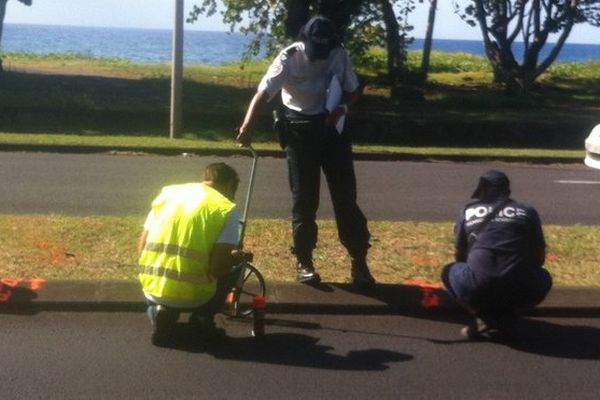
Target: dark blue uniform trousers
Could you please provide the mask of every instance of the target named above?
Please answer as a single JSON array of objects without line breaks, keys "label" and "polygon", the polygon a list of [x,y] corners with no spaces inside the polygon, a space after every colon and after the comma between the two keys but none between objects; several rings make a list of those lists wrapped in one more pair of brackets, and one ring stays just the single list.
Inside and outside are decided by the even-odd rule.
[{"label": "dark blue uniform trousers", "polygon": [[323,126],[323,118],[315,121],[290,121],[288,130],[286,150],[289,173],[289,182],[293,199],[292,221],[293,235],[293,251],[300,262],[309,262],[317,242],[318,230],[315,220],[319,203],[320,181],[320,172],[322,168],[328,184],[335,214],[339,239],[353,258],[365,257],[369,246],[370,234],[368,230],[366,218],[357,204],[356,179],[353,164],[351,140],[346,134],[338,134],[337,129]]}]

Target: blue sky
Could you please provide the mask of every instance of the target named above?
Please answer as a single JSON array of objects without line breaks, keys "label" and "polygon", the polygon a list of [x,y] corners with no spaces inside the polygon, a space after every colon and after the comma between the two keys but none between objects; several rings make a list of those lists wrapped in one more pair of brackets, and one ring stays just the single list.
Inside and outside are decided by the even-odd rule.
[{"label": "blue sky", "polygon": [[[33,0],[32,7],[27,7],[15,0],[9,0],[5,22],[14,23],[90,26],[123,27],[170,29],[173,23],[173,16],[174,0]],[[439,0],[437,20],[434,36],[438,38],[457,39],[469,39],[480,40],[479,29],[470,27],[458,18],[453,12],[450,0]],[[569,39],[569,43],[587,43],[600,44],[600,28],[578,25],[574,29]],[[193,25],[186,24],[186,29],[201,30],[224,31],[229,29],[220,22],[219,16],[208,19],[203,17]],[[427,15],[426,6],[421,5],[411,17],[411,23],[415,26],[414,37],[423,38]],[[186,0],[186,14],[193,4],[199,4],[201,0]]]}]

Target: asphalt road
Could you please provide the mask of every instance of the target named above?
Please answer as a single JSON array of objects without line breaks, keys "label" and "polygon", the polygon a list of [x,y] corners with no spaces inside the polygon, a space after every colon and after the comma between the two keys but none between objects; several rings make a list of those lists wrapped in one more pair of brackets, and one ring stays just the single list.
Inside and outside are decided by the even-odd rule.
[{"label": "asphalt road", "polygon": [[[512,180],[514,198],[534,204],[539,211],[545,223],[568,224],[600,224],[600,213],[594,212],[600,192],[600,172],[581,165],[562,165],[546,166],[519,164],[479,163],[358,161],[355,165],[357,175],[360,205],[370,220],[399,220],[452,221],[461,205],[466,201],[473,190],[480,174],[490,168],[503,169]],[[163,185],[197,180],[207,163],[224,160],[239,170],[245,183],[251,160],[246,157],[175,157],[147,155],[143,156],[98,154],[93,155],[2,152],[0,156],[0,213],[61,213],[75,215],[145,215],[152,199]],[[284,159],[260,158],[258,168],[257,179],[252,201],[251,217],[289,218],[291,201],[287,180],[287,169]],[[327,189],[323,186],[319,218],[331,218],[333,214]],[[245,197],[245,187],[243,183],[237,201],[242,202]]]},{"label": "asphalt road", "polygon": [[0,374],[2,399],[199,399],[390,399],[597,399],[600,391],[600,319],[526,319],[518,326],[524,340],[515,346],[480,342],[465,342],[459,339],[460,316],[420,316],[383,315],[373,316],[338,315],[268,315],[267,335],[259,343],[249,336],[249,323],[221,320],[231,338],[211,345],[190,341],[181,341],[171,348],[156,348],[149,343],[150,325],[143,313],[106,313],[45,312],[31,315],[3,315],[0,327],[2,352]]},{"label": "asphalt road", "polygon": [[[230,338],[210,346],[184,338],[171,348],[157,348],[150,345],[150,326],[143,313],[63,312],[43,312],[24,315],[0,314],[0,398],[5,399],[41,398],[52,399],[220,398],[233,399],[462,399],[597,399],[600,388],[600,318],[533,318],[522,321],[519,328],[524,340],[515,345],[462,342],[457,333],[464,320],[462,315],[337,315],[269,314],[266,338],[258,342],[249,337],[249,323],[220,319]],[[569,224],[578,223],[599,224],[600,214],[593,211],[600,188],[600,172],[581,166],[546,166],[450,163],[356,162],[360,203],[370,219],[450,221],[474,188],[479,174],[492,167],[505,170],[513,180],[514,197],[535,204],[545,222]],[[39,213],[143,215],[161,185],[196,180],[205,165],[223,158],[12,153],[0,153],[0,213]],[[261,158],[251,216],[288,218],[290,197],[287,186],[285,160]],[[247,176],[249,159],[237,156],[226,160]],[[331,206],[325,189],[320,217],[332,217]],[[237,199],[243,200],[243,188]]]}]

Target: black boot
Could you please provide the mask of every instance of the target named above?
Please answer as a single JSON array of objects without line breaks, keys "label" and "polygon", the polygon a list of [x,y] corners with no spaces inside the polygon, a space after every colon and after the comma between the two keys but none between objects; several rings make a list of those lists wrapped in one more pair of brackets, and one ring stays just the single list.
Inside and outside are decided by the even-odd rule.
[{"label": "black boot", "polygon": [[370,291],[374,290],[376,286],[376,282],[370,272],[366,261],[366,257],[362,257],[360,258],[353,258],[352,263],[351,276],[353,285],[362,290]]},{"label": "black boot", "polygon": [[153,309],[149,310],[149,314],[151,315],[153,327],[152,344],[159,347],[164,347],[170,344],[172,339],[173,331],[179,315],[178,313],[161,305],[152,305]]},{"label": "black boot", "polygon": [[481,314],[471,323],[461,329],[461,335],[466,338],[472,340],[486,340],[509,343],[518,341],[516,326],[516,316],[511,313],[501,313],[492,315],[488,313]]},{"label": "black boot", "polygon": [[320,283],[320,276],[316,271],[312,262],[313,261],[303,262],[299,261],[296,266],[297,274],[297,278],[298,282],[305,283]]}]

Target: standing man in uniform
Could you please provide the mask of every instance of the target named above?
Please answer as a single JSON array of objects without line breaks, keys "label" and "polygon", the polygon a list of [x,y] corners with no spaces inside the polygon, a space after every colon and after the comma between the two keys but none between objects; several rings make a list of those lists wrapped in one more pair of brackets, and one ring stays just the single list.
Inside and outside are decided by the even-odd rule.
[{"label": "standing man in uniform", "polygon": [[552,285],[552,278],[544,267],[546,245],[539,216],[534,208],[510,198],[510,187],[508,178],[502,171],[490,170],[481,176],[471,201],[459,213],[455,227],[455,262],[446,266],[442,274],[442,279],[447,290],[463,307],[475,317],[473,322],[460,332],[468,339],[482,338],[515,339],[516,312],[520,309],[537,305],[545,298]]},{"label": "standing man in uniform", "polygon": [[139,277],[148,306],[148,315],[154,326],[152,340],[155,345],[166,345],[171,338],[173,329],[181,311],[191,311],[189,322],[204,337],[213,337],[224,333],[215,327],[214,316],[223,306],[227,294],[237,278],[234,266],[240,263],[246,255],[238,249],[239,241],[239,214],[233,201],[239,182],[238,173],[225,163],[216,163],[206,166],[203,182],[165,186],[152,203],[152,208],[144,224],[144,229],[138,243],[140,272]]},{"label": "standing man in uniform", "polygon": [[[260,83],[238,132],[237,140],[244,145],[250,145],[253,125],[264,106],[280,91],[284,109],[280,141],[287,157],[290,184],[293,200],[292,222],[293,236],[293,252],[297,259],[296,269],[298,282],[319,283],[320,278],[314,267],[312,254],[317,242],[318,230],[315,218],[319,203],[320,173],[322,168],[327,180],[334,208],[339,238],[351,257],[352,263],[351,275],[353,283],[361,289],[373,289],[376,283],[367,266],[367,257],[370,235],[365,217],[357,204],[356,180],[354,171],[350,138],[336,125],[349,109],[358,96],[359,83],[350,61],[349,55],[340,42],[333,23],[325,17],[315,16],[302,28],[299,40],[286,48],[276,57]],[[339,101],[328,109],[325,104],[336,94],[327,92],[332,85],[337,87]]]}]

